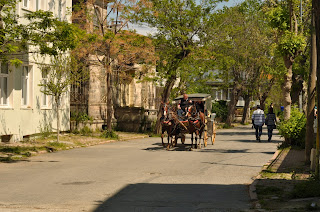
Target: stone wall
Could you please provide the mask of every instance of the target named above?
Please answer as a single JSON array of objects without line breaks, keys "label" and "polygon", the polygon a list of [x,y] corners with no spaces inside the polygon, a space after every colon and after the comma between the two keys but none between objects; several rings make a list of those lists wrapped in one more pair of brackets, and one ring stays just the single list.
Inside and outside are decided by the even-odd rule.
[{"label": "stone wall", "polygon": [[139,107],[119,107],[115,108],[115,117],[117,120],[117,127],[116,125],[117,130],[131,132],[141,132],[150,131],[152,130],[152,126],[156,119],[156,111],[154,110],[144,110],[143,108]]}]

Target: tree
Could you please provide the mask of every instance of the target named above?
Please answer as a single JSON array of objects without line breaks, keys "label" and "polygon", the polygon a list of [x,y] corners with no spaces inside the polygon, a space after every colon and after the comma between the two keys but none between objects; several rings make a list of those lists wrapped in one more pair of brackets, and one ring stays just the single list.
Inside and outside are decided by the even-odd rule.
[{"label": "tree", "polygon": [[316,44],[315,13],[314,9],[313,7],[311,14],[312,18],[311,33],[311,43],[310,68],[308,84],[307,97],[308,95],[307,105],[306,116],[307,120],[306,127],[306,131],[305,152],[305,160],[306,164],[309,164],[310,162],[311,149],[313,148],[314,144],[314,112],[316,93],[316,84],[317,62],[317,51]]},{"label": "tree", "polygon": [[258,94],[259,87],[259,82],[267,77],[268,74],[265,67],[271,62],[270,47],[271,41],[264,21],[260,1],[245,1],[242,4],[232,8],[225,8],[217,14],[213,28],[216,29],[216,33],[212,33],[213,41],[213,48],[216,54],[217,61],[216,68],[221,73],[217,76],[224,81],[226,87],[232,87],[232,92],[231,99],[228,106],[228,116],[226,122],[226,124],[230,126],[234,117],[236,105],[240,96],[243,96],[246,100],[246,106],[244,116],[247,117],[248,110],[249,106],[248,101],[252,96]]},{"label": "tree", "polygon": [[[191,73],[199,67],[200,58],[209,60],[210,56],[209,52],[205,50],[206,45],[205,44],[208,27],[212,24],[212,13],[218,1],[210,0],[198,2],[194,0],[152,0],[148,2],[149,7],[145,7],[134,17],[135,23],[145,23],[152,27],[156,28],[157,32],[152,36],[153,42],[156,48],[156,52],[159,59],[157,63],[158,80],[162,83],[164,83],[164,89],[161,96],[161,102],[168,102],[172,89],[178,78],[181,77],[182,82],[181,84],[184,91],[186,87],[185,85],[188,73]],[[158,113],[158,117],[156,127],[156,131],[159,132],[160,128],[160,118],[162,115],[160,107]],[[204,68],[206,65],[200,65]],[[144,1],[140,1],[141,5]]]},{"label": "tree", "polygon": [[277,30],[277,48],[278,52],[283,58],[284,63],[287,71],[283,75],[283,81],[282,90],[283,94],[284,116],[284,120],[288,120],[290,118],[291,104],[291,89],[292,85],[293,65],[298,54],[305,48],[306,44],[305,37],[301,31],[301,27],[299,28],[298,18],[297,18],[299,14],[298,7],[296,7],[296,0],[288,0],[284,1],[271,1],[265,2],[269,9],[268,13],[270,25]]},{"label": "tree", "polygon": [[[22,26],[22,35],[24,39],[28,41],[28,46],[27,51],[35,54],[35,57],[42,70],[42,74],[46,76],[46,80],[39,84],[42,88],[41,92],[45,94],[53,97],[55,105],[55,112],[57,116],[57,140],[59,143],[60,121],[60,113],[61,99],[64,94],[68,92],[71,84],[78,83],[83,79],[85,79],[85,73],[77,69],[79,61],[75,62],[69,55],[69,52],[77,46],[83,35],[83,31],[69,23],[65,21],[61,21],[54,16],[52,12],[42,10],[30,13],[25,16],[29,22],[27,25]],[[48,57],[51,61],[47,63]]]},{"label": "tree", "polygon": [[26,50],[26,39],[21,39],[22,31],[22,25],[18,23],[19,16],[15,13],[17,0],[1,0],[0,3],[0,61],[7,61],[9,60],[11,64],[18,66],[18,65],[22,64],[21,58],[19,56],[18,52],[21,52],[22,50]]},{"label": "tree", "polygon": [[[316,71],[317,79],[316,87],[317,95],[317,105],[319,108],[320,102],[319,94],[320,92],[320,64],[320,53],[319,55],[320,47],[320,2],[316,0],[313,0],[312,3],[312,9],[314,10],[315,30],[316,37],[317,59],[317,73]],[[320,119],[318,114],[317,119],[317,132],[316,151],[316,171],[315,176],[316,174],[316,179],[319,180],[319,135]]]},{"label": "tree", "polygon": [[76,57],[86,61],[88,66],[93,59],[103,67],[104,74],[101,78],[105,80],[107,90],[105,99],[106,103],[106,122],[108,130],[112,132],[113,90],[113,79],[116,77],[126,77],[130,76],[130,72],[133,68],[133,64],[138,63],[147,66],[152,65],[154,60],[154,49],[150,39],[127,29],[131,16],[140,10],[135,0],[131,1],[127,0],[111,1],[101,1],[89,0],[87,1],[81,1],[73,6],[73,22],[86,31],[86,38],[82,40],[78,49],[74,53]]},{"label": "tree", "polygon": [[60,124],[60,110],[62,97],[67,94],[70,89],[70,85],[73,85],[79,83],[82,81],[87,79],[86,73],[79,71],[79,62],[70,57],[64,54],[59,54],[52,57],[50,64],[45,64],[41,65],[42,75],[46,76],[44,80],[38,85],[42,87],[41,93],[42,91],[46,95],[52,96],[55,104],[55,110],[57,118],[57,142],[59,142]]}]

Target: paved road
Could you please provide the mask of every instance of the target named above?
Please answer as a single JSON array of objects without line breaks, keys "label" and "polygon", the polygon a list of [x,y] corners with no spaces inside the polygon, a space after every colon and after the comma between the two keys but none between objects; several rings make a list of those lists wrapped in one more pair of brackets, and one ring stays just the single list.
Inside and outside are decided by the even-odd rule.
[{"label": "paved road", "polygon": [[167,152],[161,145],[160,138],[151,138],[112,143],[101,145],[46,154],[31,158],[29,162],[20,162],[12,164],[0,164],[0,211],[87,211],[136,212],[163,211],[167,212],[188,211],[248,211],[251,207],[247,185],[251,182],[251,178],[257,175],[261,168],[272,156],[276,149],[279,136],[274,136],[275,141],[268,143],[266,134],[263,135],[261,144],[255,141],[253,131],[249,126],[239,128],[218,130],[216,143],[200,150],[188,151],[180,142],[177,148]]}]

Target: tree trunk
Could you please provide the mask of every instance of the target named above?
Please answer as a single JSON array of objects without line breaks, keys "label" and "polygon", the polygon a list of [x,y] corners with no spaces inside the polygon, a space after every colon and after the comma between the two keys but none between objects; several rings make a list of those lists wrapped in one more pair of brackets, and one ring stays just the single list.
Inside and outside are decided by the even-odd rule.
[{"label": "tree trunk", "polygon": [[[317,36],[316,37],[317,57],[317,79],[320,79],[320,54],[318,53],[320,49],[320,6],[320,1],[318,0],[313,0],[312,2],[314,10],[315,18],[315,23],[316,35],[319,35]],[[317,88],[317,105],[319,108],[320,104],[320,98],[318,95],[320,91],[320,80],[317,80],[316,86]],[[320,135],[317,135],[316,154],[317,161],[319,161],[319,143],[318,136]],[[319,180],[319,162],[317,162],[316,165],[316,179]],[[320,123],[320,119],[318,115],[317,122],[318,128],[319,130]]]},{"label": "tree trunk", "polygon": [[263,95],[259,94],[260,106],[263,111],[265,108],[265,102],[268,97],[269,97],[269,93],[274,83],[274,78],[272,78],[268,84],[268,85],[265,90],[262,94]]},{"label": "tree trunk", "polygon": [[107,91],[107,118],[106,116],[107,122],[107,129],[110,133],[112,130],[112,94],[111,79],[112,75],[111,74],[111,66],[108,67],[110,67],[107,73]]},{"label": "tree trunk", "polygon": [[226,121],[225,125],[226,124],[227,126],[231,126],[232,122],[233,122],[235,113],[236,105],[238,101],[240,95],[241,87],[240,85],[239,85],[235,82],[232,92],[231,97],[231,99],[228,105],[228,113]]},{"label": "tree trunk", "polygon": [[291,104],[294,105],[299,105],[299,103],[300,95],[303,89],[303,81],[301,77],[302,76],[295,76],[295,74],[293,74],[292,80],[291,97]]},{"label": "tree trunk", "polygon": [[284,59],[285,65],[287,69],[287,73],[284,76],[284,80],[282,88],[283,97],[284,115],[283,113],[284,120],[288,120],[290,118],[291,108],[291,97],[290,92],[291,94],[292,80],[292,67],[293,63],[291,58],[289,57],[291,56],[285,56]]},{"label": "tree trunk", "polygon": [[56,106],[57,122],[57,142],[59,142],[60,124],[60,116],[59,112],[60,106],[60,97],[55,97]]},{"label": "tree trunk", "polygon": [[[166,102],[168,102],[171,91],[174,85],[176,80],[176,76],[171,76],[167,81],[165,85],[165,86],[164,90],[162,94],[161,101],[165,103]],[[155,133],[158,134],[159,134],[161,130],[161,126],[160,119],[161,118],[163,114],[161,113],[163,112],[161,106],[162,106],[161,103],[158,110],[157,119],[157,120],[155,128]]]},{"label": "tree trunk", "polygon": [[245,95],[244,97],[245,103],[243,111],[243,114],[241,124],[244,124],[248,123],[249,118],[250,114],[250,97],[249,95]]},{"label": "tree trunk", "polygon": [[314,140],[314,109],[315,105],[316,85],[316,81],[317,63],[317,59],[316,38],[315,29],[314,14],[314,10],[312,13],[312,27],[313,25],[311,32],[311,49],[310,64],[310,68],[308,84],[307,105],[306,115],[307,119],[306,128],[305,152],[305,162],[306,164],[310,164],[310,159],[311,149],[313,148]]}]

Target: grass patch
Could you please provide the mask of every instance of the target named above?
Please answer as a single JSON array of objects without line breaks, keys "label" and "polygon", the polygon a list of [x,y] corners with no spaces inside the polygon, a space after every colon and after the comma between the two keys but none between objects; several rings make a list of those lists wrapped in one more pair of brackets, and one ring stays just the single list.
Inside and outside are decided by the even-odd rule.
[{"label": "grass patch", "polygon": [[47,146],[50,147],[57,149],[65,150],[68,146],[67,144],[59,142],[49,142],[48,141]]},{"label": "grass patch", "polygon": [[232,126],[226,125],[228,124],[223,124],[221,127],[224,129],[230,129],[234,127],[235,126],[230,125]]},{"label": "grass patch", "polygon": [[309,181],[305,181],[297,183],[294,187],[293,190],[290,195],[291,198],[302,198],[315,197],[319,197],[320,195],[320,181],[310,180]]},{"label": "grass patch", "polygon": [[270,186],[259,186],[259,185],[255,188],[257,189],[257,193],[260,195],[265,195],[269,196],[274,195],[280,196],[284,193],[283,189],[279,188],[280,187]]},{"label": "grass patch", "polygon": [[37,151],[40,149],[36,147],[22,147],[18,146],[16,147],[2,146],[4,147],[0,147],[0,152],[7,153],[18,154],[22,154],[29,151]]}]

